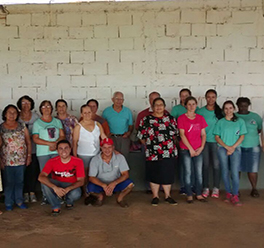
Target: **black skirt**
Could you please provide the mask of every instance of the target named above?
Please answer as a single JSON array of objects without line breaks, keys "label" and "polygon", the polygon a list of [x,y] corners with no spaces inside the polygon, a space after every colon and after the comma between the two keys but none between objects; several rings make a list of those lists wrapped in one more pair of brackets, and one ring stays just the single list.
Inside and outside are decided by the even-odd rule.
[{"label": "black skirt", "polygon": [[176,158],[174,157],[172,158],[155,161],[146,161],[146,180],[153,183],[166,185],[167,184],[173,184],[174,182],[175,176]]}]

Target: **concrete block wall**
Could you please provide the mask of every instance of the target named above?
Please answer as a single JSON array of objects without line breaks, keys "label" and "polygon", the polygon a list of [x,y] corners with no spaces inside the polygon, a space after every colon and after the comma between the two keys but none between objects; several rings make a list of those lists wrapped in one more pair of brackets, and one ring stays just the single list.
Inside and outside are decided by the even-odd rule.
[{"label": "concrete block wall", "polygon": [[35,99],[37,106],[43,99],[49,99],[55,102],[57,98],[65,98],[69,103],[70,112],[79,116],[79,107],[90,98],[97,98],[100,103],[100,112],[111,103],[110,98],[114,91],[119,90],[125,92],[125,105],[131,108],[135,118],[137,113],[148,105],[147,94],[154,90],[160,91],[166,101],[169,111],[178,99],[179,90],[183,87],[190,88],[199,100],[199,106],[204,104],[204,92],[211,87],[218,91],[220,105],[227,99],[235,99],[240,96],[249,96],[252,101],[252,110],[264,115],[264,20],[261,0],[225,0],[219,1],[207,0],[189,1],[80,3],[72,4],[40,5],[21,5],[7,6],[9,15],[0,14],[0,109],[9,103],[15,103],[22,94],[29,94]]}]

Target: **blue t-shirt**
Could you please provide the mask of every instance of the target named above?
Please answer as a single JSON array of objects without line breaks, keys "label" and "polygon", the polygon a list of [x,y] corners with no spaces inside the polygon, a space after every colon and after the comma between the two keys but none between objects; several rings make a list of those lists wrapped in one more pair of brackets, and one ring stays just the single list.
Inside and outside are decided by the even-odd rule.
[{"label": "blue t-shirt", "polygon": [[[61,121],[53,117],[51,122],[45,122],[43,121],[39,118],[34,122],[32,131],[32,135],[36,134],[39,135],[39,138],[44,140],[46,141],[55,142],[59,137],[59,130],[64,128],[63,127]],[[38,145],[37,143],[37,150],[36,155],[39,156],[43,156],[53,154],[57,154],[57,151],[51,151],[49,150],[49,146],[43,145]]]},{"label": "blue t-shirt", "polygon": [[123,106],[121,111],[119,113],[114,110],[112,105],[111,107],[107,107],[103,112],[102,117],[106,119],[109,125],[110,131],[111,133],[116,134],[123,134],[128,131],[128,127],[131,125],[133,125],[133,121],[132,114],[131,110],[126,107]]}]

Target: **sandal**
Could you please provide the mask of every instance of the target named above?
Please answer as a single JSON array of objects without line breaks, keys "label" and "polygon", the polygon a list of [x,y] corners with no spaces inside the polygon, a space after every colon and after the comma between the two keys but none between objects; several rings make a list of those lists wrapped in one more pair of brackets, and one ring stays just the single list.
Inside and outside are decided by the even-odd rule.
[{"label": "sandal", "polygon": [[55,217],[57,217],[61,212],[61,210],[59,209],[53,209],[51,215]]},{"label": "sandal", "polygon": [[208,201],[204,198],[197,198],[196,196],[196,200],[198,200],[200,202],[206,202]]},{"label": "sandal", "polygon": [[257,198],[260,196],[258,190],[256,189],[252,189],[251,193],[250,194],[252,197]]},{"label": "sandal", "polygon": [[126,201],[123,200],[119,201],[121,202],[117,201],[117,205],[118,203],[120,207],[124,208],[128,208],[129,206]]}]

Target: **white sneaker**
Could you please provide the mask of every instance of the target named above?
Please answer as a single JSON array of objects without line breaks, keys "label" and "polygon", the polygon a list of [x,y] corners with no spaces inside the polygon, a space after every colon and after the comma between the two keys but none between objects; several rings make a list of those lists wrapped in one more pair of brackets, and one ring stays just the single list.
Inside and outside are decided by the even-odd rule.
[{"label": "white sneaker", "polygon": [[203,191],[202,195],[204,198],[208,198],[209,194],[209,188],[204,188]]},{"label": "white sneaker", "polygon": [[24,193],[24,203],[29,203],[29,194],[28,193]]}]

